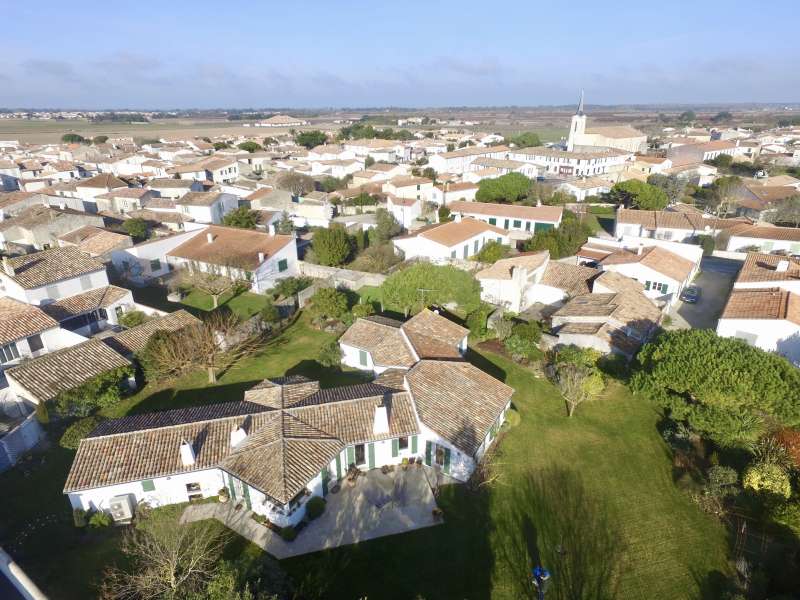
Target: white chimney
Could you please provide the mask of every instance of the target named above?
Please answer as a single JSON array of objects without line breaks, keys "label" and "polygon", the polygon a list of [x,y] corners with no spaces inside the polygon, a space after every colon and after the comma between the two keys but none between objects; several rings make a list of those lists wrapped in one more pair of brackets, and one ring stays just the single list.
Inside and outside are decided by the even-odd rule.
[{"label": "white chimney", "polygon": [[269,223],[268,230],[270,235],[276,235],[276,229],[275,225],[271,223],[270,225]]},{"label": "white chimney", "polygon": [[776,269],[777,272],[784,272],[788,271],[789,265],[789,260],[785,260],[781,259],[777,264]]},{"label": "white chimney", "polygon": [[207,243],[211,244],[212,242],[213,244],[214,238],[213,234],[209,232],[209,233],[206,234],[207,242]]},{"label": "white chimney", "polygon": [[6,216],[5,213],[6,212],[2,209],[0,209],[0,222],[4,221]]},{"label": "white chimney", "polygon": [[2,259],[2,265],[5,272],[8,276],[13,277],[15,276],[15,269],[11,264],[8,258],[4,256]]},{"label": "white chimney", "polygon": [[65,210],[66,208],[66,203],[62,202],[58,204],[60,210]]},{"label": "white chimney", "polygon": [[195,464],[195,453],[193,448],[191,444],[187,441],[183,440],[180,446],[180,453],[181,461],[184,466],[190,466]]},{"label": "white chimney", "polygon": [[385,405],[382,403],[375,407],[373,427],[373,434],[376,435],[385,434],[389,433],[388,411]]},{"label": "white chimney", "polygon": [[264,262],[265,258],[265,253],[263,252],[258,252],[258,258],[259,264]]},{"label": "white chimney", "polygon": [[640,244],[637,249],[637,255],[641,255],[643,251],[643,246]]},{"label": "white chimney", "polygon": [[247,438],[247,434],[244,429],[238,426],[231,432],[230,439],[230,443],[232,448],[237,446]]}]

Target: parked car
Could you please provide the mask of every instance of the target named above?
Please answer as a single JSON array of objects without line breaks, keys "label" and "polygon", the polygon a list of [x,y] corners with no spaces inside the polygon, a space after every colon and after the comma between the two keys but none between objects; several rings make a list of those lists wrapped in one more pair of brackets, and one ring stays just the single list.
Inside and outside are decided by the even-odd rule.
[{"label": "parked car", "polygon": [[683,302],[690,303],[696,303],[699,299],[701,294],[700,289],[695,285],[690,285],[685,288],[681,294],[680,298]]}]

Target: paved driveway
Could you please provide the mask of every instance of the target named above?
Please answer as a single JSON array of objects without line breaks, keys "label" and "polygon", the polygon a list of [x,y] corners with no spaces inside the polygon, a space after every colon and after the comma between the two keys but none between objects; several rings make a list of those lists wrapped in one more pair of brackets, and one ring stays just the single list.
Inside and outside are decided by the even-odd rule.
[{"label": "paved driveway", "polygon": [[708,257],[703,259],[701,263],[701,272],[695,279],[694,284],[700,288],[701,294],[697,303],[691,304],[680,301],[669,311],[673,322],[667,329],[684,329],[688,328],[707,329],[714,329],[727,301],[729,294],[742,263],[738,261]]}]

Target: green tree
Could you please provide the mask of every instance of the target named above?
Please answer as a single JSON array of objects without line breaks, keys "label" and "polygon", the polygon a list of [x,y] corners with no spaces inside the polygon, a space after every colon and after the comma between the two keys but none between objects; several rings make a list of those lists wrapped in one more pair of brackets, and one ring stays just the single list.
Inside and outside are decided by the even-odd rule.
[{"label": "green tree", "polygon": [[437,178],[437,174],[436,170],[431,167],[427,167],[421,171],[422,177],[429,179],[435,183]]},{"label": "green tree", "polygon": [[726,154],[720,154],[713,159],[708,160],[705,162],[720,169],[726,170],[730,169],[733,163],[733,156]]},{"label": "green tree", "polygon": [[124,313],[118,317],[118,323],[124,327],[131,328],[143,324],[148,318],[146,314],[139,310],[132,310]]},{"label": "green tree", "polygon": [[527,132],[523,132],[515,136],[507,137],[505,139],[505,144],[513,144],[519,148],[524,148],[541,146],[542,143],[537,133],[528,131]]},{"label": "green tree", "polygon": [[295,143],[308,149],[310,149],[323,144],[327,141],[327,137],[324,132],[317,130],[305,131],[300,133],[295,136]]},{"label": "green tree", "polygon": [[364,163],[365,169],[367,169],[371,166],[375,164],[375,159],[371,156],[368,155],[365,159]]},{"label": "green tree", "polygon": [[697,118],[695,112],[691,110],[688,110],[683,112],[679,115],[678,120],[682,123],[686,124],[690,124],[694,122]]},{"label": "green tree", "polygon": [[339,266],[345,263],[349,256],[352,250],[350,238],[343,226],[336,224],[328,228],[321,228],[315,231],[312,243],[313,252],[319,264],[326,266]]},{"label": "green tree", "polygon": [[213,143],[214,150],[217,151],[230,148],[231,147],[229,143],[227,142],[220,142],[222,141]]},{"label": "green tree", "polygon": [[618,204],[618,205],[643,210],[663,210],[669,204],[669,199],[665,191],[653,185],[636,180],[628,180],[614,185],[609,193],[609,200]]},{"label": "green tree", "polygon": [[443,205],[439,207],[437,213],[439,222],[442,223],[447,222],[453,220],[450,209],[447,206]]},{"label": "green tree", "polygon": [[398,271],[389,276],[381,287],[384,306],[395,309],[408,315],[430,305],[442,305],[454,302],[465,312],[469,313],[480,305],[480,285],[470,273],[451,266],[433,265],[429,263],[417,263],[410,267]]},{"label": "green tree", "polygon": [[315,186],[312,178],[306,175],[292,171],[288,171],[280,175],[277,181],[278,186],[282,189],[290,192],[293,196],[298,197],[314,190]]},{"label": "green tree", "polygon": [[570,211],[564,210],[560,227],[538,232],[526,242],[523,248],[527,251],[537,251],[548,250],[552,259],[561,258],[574,255],[587,240],[589,235],[592,235],[592,229],[587,225],[578,219],[576,215]]},{"label": "green tree", "polygon": [[237,145],[237,148],[244,150],[250,153],[254,153],[260,150],[263,150],[262,146],[255,142],[251,141],[245,141]]},{"label": "green tree", "polygon": [[531,180],[525,176],[519,173],[510,173],[494,179],[484,179],[480,181],[478,190],[476,194],[476,200],[483,202],[506,202],[513,203],[526,197],[531,184]]},{"label": "green tree", "polygon": [[132,369],[128,367],[118,367],[96,376],[76,387],[58,394],[53,401],[53,405],[59,415],[83,417],[89,415],[98,409],[116,404],[122,397],[123,381],[132,375]]},{"label": "green tree", "polygon": [[342,352],[337,340],[332,340],[321,347],[319,353],[317,361],[324,367],[331,368],[337,367],[340,365],[342,358]]},{"label": "green tree", "polygon": [[108,136],[104,135],[97,135],[99,136],[96,136],[92,139],[92,143],[96,145],[103,144],[109,139]]},{"label": "green tree", "polygon": [[800,195],[793,195],[780,203],[773,219],[775,223],[782,224],[787,224],[793,227],[800,227]]},{"label": "green tree", "polygon": [[711,119],[712,122],[717,123],[727,122],[732,120],[733,116],[731,112],[727,111],[721,111],[714,115]]},{"label": "green tree", "polygon": [[242,206],[226,214],[223,218],[223,223],[225,226],[245,229],[255,229],[256,227],[258,215],[256,211],[251,210],[245,206]]},{"label": "green tree", "polygon": [[767,420],[792,427],[800,422],[800,371],[784,358],[751,346],[739,339],[719,337],[711,330],[688,330],[663,332],[652,342],[644,346],[638,356],[640,366],[630,382],[634,390],[651,398],[670,412],[674,419],[687,421],[692,428],[723,446],[739,446],[748,444],[759,437]]},{"label": "green tree", "polygon": [[686,180],[680,178],[675,175],[652,174],[647,178],[647,183],[664,191],[671,203],[678,202],[685,195],[687,184]]},{"label": "green tree", "polygon": [[320,288],[310,299],[307,310],[312,317],[316,320],[341,319],[348,310],[347,296],[334,288]]},{"label": "green tree", "polygon": [[277,233],[285,235],[291,234],[294,230],[294,224],[286,211],[284,211],[279,219],[275,224]]},{"label": "green tree", "polygon": [[486,263],[494,263],[508,255],[510,248],[496,241],[493,240],[486,243],[477,254],[473,257],[476,261]]},{"label": "green tree", "polygon": [[78,134],[72,133],[67,133],[61,136],[61,142],[71,144],[76,143],[85,143],[86,139],[82,136]]},{"label": "green tree", "polygon": [[147,239],[148,235],[148,229],[147,222],[141,218],[132,218],[124,221],[122,225],[123,230],[136,241],[141,241]]},{"label": "green tree", "polygon": [[259,317],[263,323],[270,326],[281,320],[281,316],[279,308],[274,303],[270,297],[268,297],[259,313]]},{"label": "green tree", "polygon": [[326,176],[321,182],[320,184],[323,191],[329,193],[342,189],[346,188],[348,183],[346,179],[342,179],[330,176]]},{"label": "green tree", "polygon": [[385,244],[392,238],[402,232],[402,227],[390,212],[384,208],[380,207],[375,211],[376,226],[369,230],[370,242],[374,244]]}]

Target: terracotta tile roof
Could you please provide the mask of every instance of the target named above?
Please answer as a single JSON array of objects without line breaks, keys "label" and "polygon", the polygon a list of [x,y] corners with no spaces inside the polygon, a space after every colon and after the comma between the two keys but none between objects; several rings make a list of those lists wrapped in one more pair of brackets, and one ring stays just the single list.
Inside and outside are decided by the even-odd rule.
[{"label": "terracotta tile roof", "polygon": [[634,279],[613,271],[601,271],[599,275],[592,282],[593,290],[598,284],[613,292],[623,292],[625,291],[643,293],[644,289],[644,285]]},{"label": "terracotta tile roof", "polygon": [[526,206],[510,204],[457,201],[453,201],[447,204],[452,213],[456,213],[464,215],[475,215],[505,217],[543,222],[560,223],[564,208],[556,206]]},{"label": "terracotta tile roof", "polygon": [[720,319],[747,319],[770,320],[785,320],[800,325],[800,296],[778,288],[769,288],[765,289],[736,289],[732,291]]},{"label": "terracotta tile roof", "polygon": [[646,134],[632,127],[624,125],[610,126],[602,126],[588,127],[584,130],[586,134],[591,134],[600,135],[605,137],[621,139],[629,138],[646,137]]},{"label": "terracotta tile roof", "polygon": [[404,323],[401,328],[411,343],[419,359],[462,358],[458,348],[463,339],[469,334],[469,330],[428,309],[424,309]]},{"label": "terracotta tile roof", "polygon": [[200,320],[182,309],[172,313],[151,319],[141,324],[125,330],[103,340],[111,347],[123,355],[134,354],[143,351],[151,336],[158,331],[175,331],[191,325],[199,324]]},{"label": "terracotta tile roof", "polygon": [[400,330],[399,323],[396,325],[379,322],[372,318],[358,318],[341,337],[339,342],[369,352],[374,363],[381,366],[388,366],[409,368],[417,361]]},{"label": "terracotta tile roof", "polygon": [[733,219],[727,219],[712,217],[704,217],[702,212],[696,210],[688,211],[677,211],[673,210],[667,211],[650,211],[619,208],[615,217],[618,223],[627,224],[638,224],[643,225],[645,229],[654,230],[664,228],[703,232],[707,229],[714,230],[729,229],[747,222],[739,218]]},{"label": "terracotta tile roof", "polygon": [[129,186],[126,182],[110,173],[102,173],[87,179],[77,181],[78,187],[101,188],[109,189],[109,190],[117,188],[126,188]]},{"label": "terracotta tile roof", "polygon": [[405,375],[416,406],[420,421],[470,456],[474,456],[488,433],[513,395],[513,389],[467,362],[422,360]]},{"label": "terracotta tile roof", "polygon": [[221,192],[188,192],[176,201],[176,204],[180,205],[197,206],[211,206],[218,200],[221,195]]},{"label": "terracotta tile roof", "polygon": [[[212,225],[201,231],[196,235],[168,253],[168,256],[172,256],[198,262],[221,265],[229,265],[250,270],[257,268],[261,263],[259,259],[259,253],[263,253],[267,259],[288,245],[296,243],[294,237],[289,235],[271,235],[267,233],[258,231]],[[207,235],[213,236],[213,241],[209,244]]]},{"label": "terracotta tile roof", "polygon": [[590,281],[599,274],[597,269],[584,266],[557,262],[549,262],[540,281],[541,284],[560,289],[570,296],[585,294],[590,292]]},{"label": "terracotta tile roof", "polygon": [[399,176],[391,179],[386,183],[392,185],[396,187],[403,187],[429,184],[433,183],[432,180],[424,177],[403,176]]},{"label": "terracotta tile roof", "polygon": [[90,215],[86,213],[66,208],[61,209],[39,204],[31,206],[22,210],[13,218],[0,221],[0,231],[18,227],[25,229],[32,229],[35,227],[48,224],[68,216],[81,216],[88,220],[97,219],[96,215]]},{"label": "terracotta tile roof", "polygon": [[150,180],[149,187],[153,189],[163,188],[164,189],[189,189],[195,182],[189,180],[169,178],[155,178]]},{"label": "terracotta tile roof", "polygon": [[76,245],[80,250],[89,254],[94,257],[103,255],[116,249],[124,247],[131,243],[131,238],[127,235],[114,232],[94,226],[88,225],[58,237],[59,240]]},{"label": "terracotta tile roof", "polygon": [[[787,281],[800,280],[800,259],[775,255],[756,253],[748,253],[736,280],[737,283],[752,282]],[[786,270],[779,271],[778,266],[783,261]]]},{"label": "terracotta tile roof", "polygon": [[92,339],[68,348],[49,353],[26,361],[6,371],[7,376],[13,378],[39,402],[44,402],[55,398],[59,393],[72,389],[101,374],[116,368],[129,366],[130,362],[98,339]]},{"label": "terracotta tile roof", "polygon": [[794,241],[800,241],[800,228],[785,227],[764,225],[754,226],[744,226],[730,232],[732,236],[771,240]]},{"label": "terracotta tile roof", "polygon": [[9,343],[41,332],[51,328],[58,327],[58,323],[38,307],[21,302],[8,297],[0,297],[0,345],[4,345]]},{"label": "terracotta tile roof", "polygon": [[94,197],[97,198],[105,199],[124,198],[129,198],[140,199],[149,193],[150,190],[143,188],[120,188]]},{"label": "terracotta tile roof", "polygon": [[660,323],[661,311],[642,293],[624,291],[612,293],[593,293],[574,297],[552,315],[555,317],[582,317],[597,318],[601,321],[606,322],[605,316],[623,324],[632,324],[645,322],[655,324]]},{"label": "terracotta tile roof", "polygon": [[745,184],[744,186],[761,204],[766,205],[786,199],[799,194],[798,189],[792,186],[767,186],[755,184]]},{"label": "terracotta tile roof", "polygon": [[106,308],[126,298],[132,303],[133,299],[130,290],[110,285],[58,300],[42,306],[42,310],[54,319],[61,322],[69,318],[83,314],[102,308]]},{"label": "terracotta tile roof", "polygon": [[417,236],[428,239],[449,248],[470,239],[483,233],[494,233],[505,236],[509,233],[506,230],[493,226],[481,221],[467,217],[458,222],[453,221],[424,228],[417,233]]},{"label": "terracotta tile roof", "polygon": [[549,260],[549,251],[545,251],[524,253],[514,257],[499,260],[490,266],[477,272],[475,276],[478,280],[485,279],[490,279],[511,280],[513,269],[518,268],[525,269],[530,272],[536,270]]},{"label": "terracotta tile roof", "polygon": [[651,246],[642,249],[640,254],[627,251],[615,252],[600,260],[600,264],[604,267],[623,264],[639,263],[667,276],[676,281],[686,281],[694,268],[693,262],[659,246]]},{"label": "terracotta tile roof", "polygon": [[400,369],[393,369],[391,368],[384,371],[375,378],[374,383],[396,390],[403,390],[406,370]]},{"label": "terracotta tile roof", "polygon": [[14,275],[9,277],[24,289],[30,289],[40,287],[93,272],[106,270],[104,264],[88,254],[80,251],[77,247],[67,246],[42,251],[8,259],[8,264],[14,271]]}]

